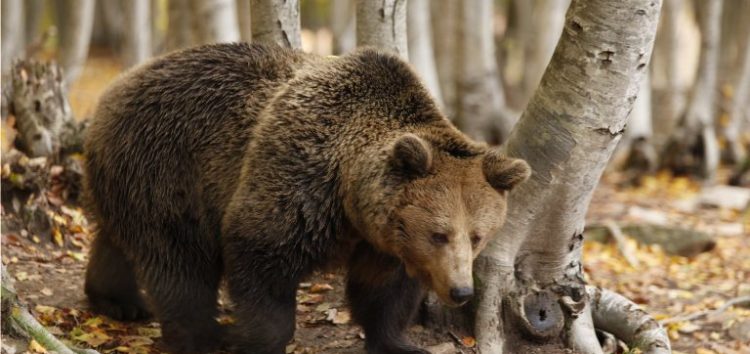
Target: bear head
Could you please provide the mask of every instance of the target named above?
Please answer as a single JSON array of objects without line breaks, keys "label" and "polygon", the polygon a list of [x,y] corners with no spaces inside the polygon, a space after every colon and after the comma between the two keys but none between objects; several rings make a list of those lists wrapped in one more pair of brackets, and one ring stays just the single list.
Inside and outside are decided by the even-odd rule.
[{"label": "bear head", "polygon": [[[373,230],[376,234],[371,238],[379,249],[400,259],[409,275],[418,279],[435,292],[444,304],[455,306],[463,304],[474,295],[472,268],[473,261],[505,222],[507,193],[530,176],[531,172],[529,165],[523,160],[504,156],[500,150],[481,147],[468,154],[456,154],[437,145],[445,138],[426,135],[432,139],[433,143],[416,134],[406,133],[395,139],[390,148],[384,180],[390,191],[383,197],[389,199],[387,215]],[[452,129],[448,135],[461,134]]]}]

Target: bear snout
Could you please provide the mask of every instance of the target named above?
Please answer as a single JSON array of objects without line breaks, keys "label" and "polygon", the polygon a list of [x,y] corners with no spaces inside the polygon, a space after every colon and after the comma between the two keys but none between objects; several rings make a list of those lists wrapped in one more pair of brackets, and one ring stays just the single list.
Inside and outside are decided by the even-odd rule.
[{"label": "bear snout", "polygon": [[473,297],[474,291],[472,287],[455,287],[450,289],[450,296],[453,301],[460,305],[465,303]]}]

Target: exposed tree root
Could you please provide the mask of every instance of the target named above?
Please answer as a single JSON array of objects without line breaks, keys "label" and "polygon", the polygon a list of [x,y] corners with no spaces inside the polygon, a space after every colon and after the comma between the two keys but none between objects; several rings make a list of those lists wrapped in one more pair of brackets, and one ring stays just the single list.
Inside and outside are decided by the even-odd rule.
[{"label": "exposed tree root", "polygon": [[587,286],[586,290],[591,300],[590,305],[594,323],[597,328],[610,333],[619,339],[623,340],[628,346],[640,348],[645,354],[671,354],[670,344],[667,333],[660,324],[637,305],[621,295],[614,292],[596,287]]},{"label": "exposed tree root", "polygon": [[714,310],[706,310],[686,315],[679,316],[667,319],[659,322],[662,324],[666,324],[678,322],[687,322],[695,320],[706,316],[715,314],[719,314],[725,311],[729,308],[736,305],[746,304],[750,304],[750,295],[746,296],[742,296],[731,299],[718,308]]},{"label": "exposed tree root", "polygon": [[9,276],[3,266],[2,271],[2,298],[3,332],[5,334],[11,332],[15,334],[33,339],[50,352],[61,354],[99,354],[97,351],[89,349],[71,349],[53,335],[31,315],[25,305],[20,302],[13,287]]}]

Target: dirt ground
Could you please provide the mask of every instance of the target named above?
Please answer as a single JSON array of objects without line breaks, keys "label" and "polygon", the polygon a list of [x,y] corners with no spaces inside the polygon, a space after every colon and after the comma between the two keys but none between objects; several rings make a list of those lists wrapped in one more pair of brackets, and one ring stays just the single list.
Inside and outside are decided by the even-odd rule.
[{"label": "dirt ground", "polygon": [[[606,178],[596,192],[588,217],[588,224],[596,224],[608,220],[618,223],[653,221],[661,217],[669,224],[685,226],[715,235],[716,249],[690,258],[666,255],[658,246],[646,246],[630,241],[640,265],[635,267],[628,264],[615,244],[587,243],[584,249],[584,265],[590,283],[621,292],[638,303],[660,320],[718,308],[727,300],[750,292],[750,219],[740,211],[703,207],[694,202],[700,188],[689,180],[664,176],[648,177],[640,187],[617,187],[617,175]],[[40,239],[23,231],[12,231],[5,229],[13,226],[13,216],[5,215],[2,238],[2,260],[16,283],[17,291],[39,320],[54,333],[82,347],[94,347],[102,352],[161,353],[158,325],[152,322],[120,323],[96,316],[88,312],[82,289],[88,239],[85,231],[75,223],[86,224],[73,206],[60,215],[67,219],[62,248],[51,240]],[[343,294],[343,278],[341,274],[317,274],[302,285],[298,293],[297,328],[294,341],[287,348],[288,353],[363,353],[363,337],[360,328],[352,323]],[[720,313],[711,313],[695,320],[672,323],[667,326],[675,351],[685,353],[750,353],[750,308],[732,307]],[[410,333],[415,342],[426,346],[449,345],[464,353],[473,353],[473,338],[448,331],[437,331],[415,326]],[[3,352],[11,352],[10,347],[4,347]],[[82,232],[69,235],[70,230]],[[22,348],[28,343],[16,343]]]}]

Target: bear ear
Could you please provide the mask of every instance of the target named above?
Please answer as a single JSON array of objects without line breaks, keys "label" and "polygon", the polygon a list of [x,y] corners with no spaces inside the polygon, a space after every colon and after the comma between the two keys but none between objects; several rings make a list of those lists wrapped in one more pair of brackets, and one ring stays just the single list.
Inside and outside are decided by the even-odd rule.
[{"label": "bear ear", "polygon": [[499,191],[507,191],[512,190],[518,184],[527,180],[531,174],[531,168],[524,160],[506,157],[501,153],[499,149],[493,149],[486,153],[483,159],[482,165],[482,169],[486,179],[493,188]]},{"label": "bear ear", "polygon": [[407,133],[397,139],[392,148],[390,159],[390,163],[393,170],[398,173],[411,178],[415,178],[424,176],[428,174],[432,167],[432,153],[427,142],[413,134]]}]

